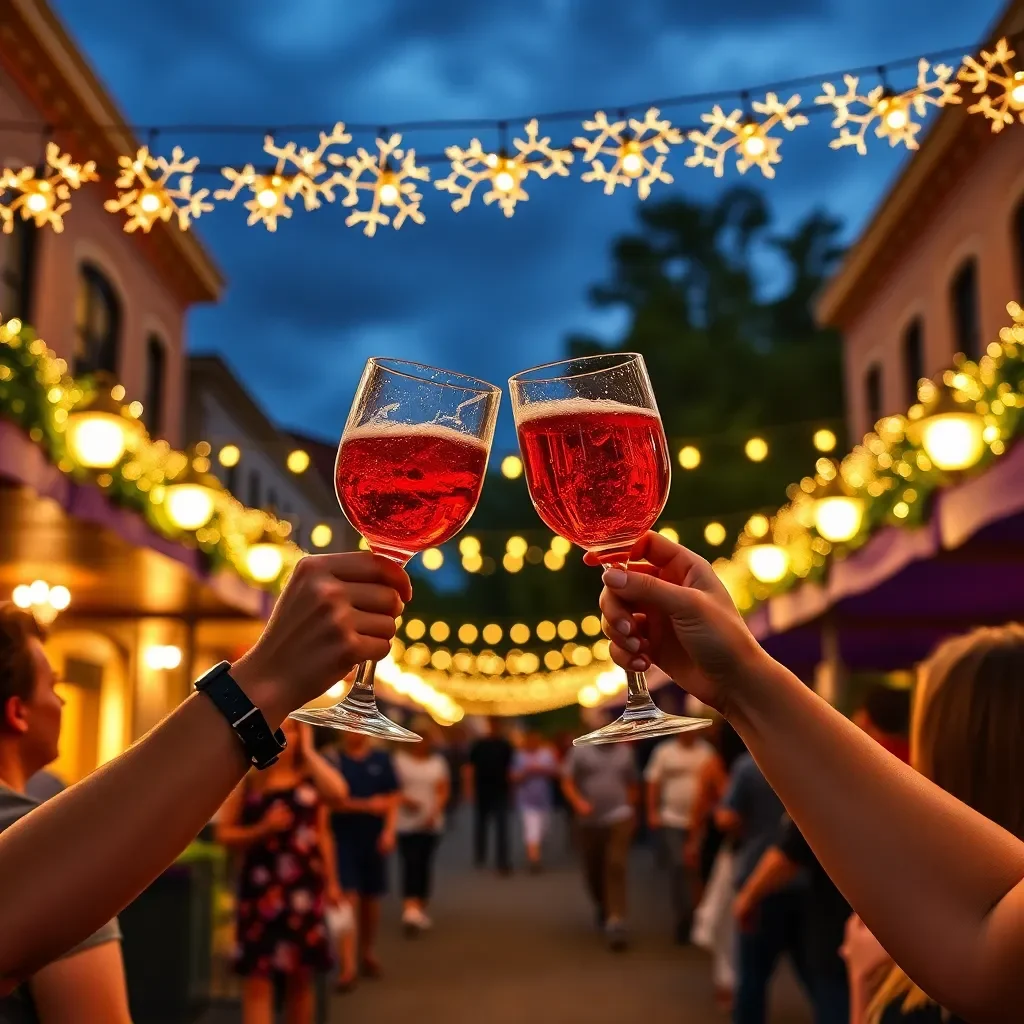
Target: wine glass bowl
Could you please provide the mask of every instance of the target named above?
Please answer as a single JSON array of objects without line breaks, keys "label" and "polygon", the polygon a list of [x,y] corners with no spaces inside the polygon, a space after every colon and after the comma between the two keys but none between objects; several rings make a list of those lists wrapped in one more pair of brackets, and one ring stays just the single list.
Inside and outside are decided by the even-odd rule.
[{"label": "wine glass bowl", "polygon": [[[364,369],[340,443],[335,468],[335,487],[340,506],[354,528],[364,537],[370,550],[403,566],[418,552],[447,542],[464,527],[477,505],[484,480],[501,392],[491,384],[449,371],[396,359],[371,358]],[[332,708],[301,709],[290,716],[300,721],[402,741],[417,741],[420,737],[389,720],[377,707],[374,689],[374,664],[370,661],[358,666],[351,690]]]},{"label": "wine glass bowl", "polygon": [[[510,378],[510,392],[529,493],[540,517],[551,529],[596,556],[604,566],[624,568],[634,544],[655,524],[668,498],[671,472],[670,452],[642,356],[632,353],[613,353],[572,359],[527,370]],[[574,741],[578,744],[605,743],[677,733],[708,726],[708,720],[666,715],[652,702],[643,673],[627,672],[627,708],[619,720]]]}]

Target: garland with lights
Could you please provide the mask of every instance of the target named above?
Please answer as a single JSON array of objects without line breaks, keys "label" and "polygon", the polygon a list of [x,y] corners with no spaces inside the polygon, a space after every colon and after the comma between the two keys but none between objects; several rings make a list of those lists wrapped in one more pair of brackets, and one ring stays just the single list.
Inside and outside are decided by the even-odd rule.
[{"label": "garland with lights", "polygon": [[[636,183],[639,199],[647,199],[655,183],[673,183],[667,164],[675,149],[689,143],[693,147],[682,166],[708,168],[720,178],[731,161],[741,175],[754,168],[774,179],[785,135],[807,125],[815,112],[829,113],[837,131],[829,147],[867,154],[869,136],[914,150],[927,112],[973,98],[967,112],[988,119],[995,134],[1024,117],[1024,73],[1008,38],[1002,38],[991,49],[964,56],[958,68],[935,60],[969,48],[877,66],[878,84],[866,88],[863,69],[830,75],[810,106],[803,106],[800,92],[783,99],[778,94],[822,79],[804,78],[739,92],[739,104],[728,112],[719,101],[700,117],[700,126],[684,129],[662,116],[661,108],[725,100],[735,93],[678,97],[619,108],[613,120],[602,109],[591,114],[570,111],[545,115],[546,123],[580,122],[584,133],[559,146],[540,134],[540,117],[524,118],[524,136],[508,140],[508,122],[450,121],[415,122],[402,126],[406,132],[489,127],[497,133],[499,146],[489,149],[474,135],[467,146],[448,145],[443,156],[420,160],[399,133],[380,129],[372,147],[348,148],[360,126],[337,122],[330,131],[293,125],[294,132],[320,132],[315,148],[264,136],[263,150],[271,165],[210,168],[175,145],[168,160],[145,147],[118,157],[117,195],[103,204],[108,212],[124,216],[124,230],[149,232],[156,223],[175,224],[182,232],[203,215],[242,196],[250,225],[261,224],[272,233],[299,203],[309,212],[336,201],[350,211],[344,223],[372,237],[380,227],[425,223],[421,187],[431,181],[430,163],[448,163],[450,174],[433,182],[435,189],[452,194],[451,209],[458,214],[477,197],[512,217],[518,204],[529,199],[526,184],[568,175],[578,154],[584,182],[600,184],[606,196]],[[0,219],[4,231],[11,232],[16,215],[61,232],[73,190],[99,178],[94,161],[78,165],[52,141],[47,143],[43,168],[3,169],[0,176]],[[178,125],[173,128],[148,127],[151,140],[161,131],[247,133],[252,129]],[[916,81],[900,91],[891,87],[889,74],[915,65]],[[217,189],[195,188],[195,175],[218,172],[227,185]],[[28,122],[3,122],[4,130],[37,132]],[[751,102],[750,91],[765,97]]]}]

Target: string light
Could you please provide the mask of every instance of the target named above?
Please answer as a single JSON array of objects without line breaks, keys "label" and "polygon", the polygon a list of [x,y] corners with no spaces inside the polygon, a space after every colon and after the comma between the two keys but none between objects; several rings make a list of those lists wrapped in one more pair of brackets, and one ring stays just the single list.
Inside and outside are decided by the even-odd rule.
[{"label": "string light", "polygon": [[422,552],[421,558],[422,564],[428,570],[433,571],[441,568],[444,563],[444,556],[442,550],[436,547],[431,547]]},{"label": "string light", "polygon": [[236,466],[240,460],[241,454],[240,450],[236,445],[230,444],[222,447],[218,454],[218,460],[221,465],[226,468],[230,468]]},{"label": "string light", "polygon": [[751,574],[762,583],[773,584],[781,581],[787,574],[790,561],[788,553],[784,548],[773,542],[750,545],[745,550]]},{"label": "string light", "polygon": [[44,580],[36,580],[31,585],[23,584],[15,587],[12,593],[12,601],[19,608],[30,611],[36,619],[44,625],[51,625],[59,613],[67,609],[72,601],[69,589],[63,585],[51,586]]},{"label": "string light", "polygon": [[447,640],[450,635],[451,630],[447,623],[440,621],[436,621],[431,624],[429,632],[431,638],[437,642],[443,642]]},{"label": "string light", "polygon": [[[968,107],[968,113],[978,113],[992,121],[991,130],[997,134],[1005,127],[1014,123],[1015,115],[1024,123],[1024,70],[1016,70],[1011,63],[1016,55],[1005,37],[1000,39],[992,51],[981,50],[981,62],[967,55],[958,76],[961,81],[973,84],[972,92],[980,97],[979,101]],[[998,90],[994,99],[990,91],[993,87]]]},{"label": "string light", "polygon": [[744,451],[747,458],[754,462],[761,462],[766,458],[769,452],[769,447],[766,441],[758,435],[749,439],[744,446]]},{"label": "string light", "polygon": [[481,542],[474,536],[468,535],[461,538],[458,545],[461,556],[478,556],[481,551]]},{"label": "string light", "polygon": [[501,471],[504,476],[509,479],[517,479],[522,475],[523,469],[523,465],[521,459],[516,455],[508,455],[501,461]]},{"label": "string light", "polygon": [[516,535],[509,538],[506,543],[506,551],[508,555],[521,560],[528,550],[528,543],[523,537]]},{"label": "string light", "polygon": [[679,543],[679,534],[673,527],[663,527],[658,530],[658,534],[674,543]]},{"label": "string light", "polygon": [[687,445],[680,450],[678,454],[678,460],[681,467],[688,470],[694,469],[701,464],[701,453],[695,446]]},{"label": "string light", "polygon": [[769,532],[770,526],[769,520],[763,514],[755,514],[749,518],[745,526],[745,532],[750,536],[757,539],[764,537]]},{"label": "string light", "polygon": [[104,209],[112,213],[126,212],[129,216],[124,225],[124,232],[131,233],[141,228],[147,234],[158,221],[166,223],[174,216],[180,230],[187,230],[191,222],[214,209],[214,203],[207,201],[211,191],[205,188],[193,192],[193,175],[199,162],[198,156],[186,160],[182,147],[174,147],[170,160],[152,155],[148,147],[143,146],[132,156],[119,156],[118,161],[121,171],[115,182],[119,197],[105,201]]},{"label": "string light", "polygon": [[313,527],[310,534],[310,541],[313,546],[319,548],[324,548],[330,545],[333,538],[333,531],[329,525],[321,523]]},{"label": "string light", "polygon": [[825,452],[831,452],[836,448],[837,442],[837,438],[834,432],[828,429],[823,428],[816,431],[813,436],[813,442],[814,446],[818,451]]},{"label": "string light", "polygon": [[707,543],[713,546],[720,546],[725,540],[727,535],[725,527],[717,521],[713,521],[706,526],[704,530],[704,537]]},{"label": "string light", "polygon": [[0,217],[4,233],[12,233],[14,225],[14,218],[19,212],[24,221],[32,220],[37,229],[48,225],[57,233],[63,231],[63,216],[71,210],[70,196],[71,190],[80,188],[83,183],[98,180],[94,160],[78,165],[54,143],[47,144],[45,158],[46,166],[53,172],[37,177],[34,167],[23,167],[18,172],[5,168],[0,176],[0,199],[8,192],[15,193],[13,198],[0,204]]},{"label": "string light", "polygon": [[286,466],[289,471],[296,475],[301,474],[310,466],[310,456],[305,450],[297,449],[289,453],[286,460]]},{"label": "string light", "polygon": [[551,538],[550,546],[550,550],[558,555],[566,556],[571,552],[572,546],[571,542],[565,538],[557,535]]}]

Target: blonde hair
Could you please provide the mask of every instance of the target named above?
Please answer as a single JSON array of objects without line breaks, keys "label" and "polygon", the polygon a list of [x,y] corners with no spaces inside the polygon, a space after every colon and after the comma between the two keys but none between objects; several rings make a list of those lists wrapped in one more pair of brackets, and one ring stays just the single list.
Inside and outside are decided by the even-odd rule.
[{"label": "blonde hair", "polygon": [[[1013,624],[997,628],[983,628],[943,643],[919,669],[911,731],[911,764],[922,774],[961,801],[1024,840],[1024,746],[1019,742],[1024,726],[1024,627]],[[901,1012],[908,1013],[934,1002],[898,968],[894,967],[873,997],[866,1013],[867,1024],[878,1024],[886,1008],[899,999]]]}]

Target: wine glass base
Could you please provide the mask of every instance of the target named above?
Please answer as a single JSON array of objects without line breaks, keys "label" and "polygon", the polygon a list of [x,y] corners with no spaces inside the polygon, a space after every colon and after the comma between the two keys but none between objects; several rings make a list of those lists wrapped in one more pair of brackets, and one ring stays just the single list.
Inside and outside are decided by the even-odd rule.
[{"label": "wine glass base", "polygon": [[333,707],[325,708],[301,709],[291,713],[290,718],[297,721],[316,726],[363,734],[391,741],[404,742],[420,742],[422,737],[390,720],[374,706],[370,709],[348,707],[343,701]]},{"label": "wine glass base", "polygon": [[640,709],[627,709],[619,719],[603,727],[575,739],[572,745],[582,746],[634,741],[647,738],[653,738],[704,729],[712,725],[712,720],[669,715],[652,704]]}]

